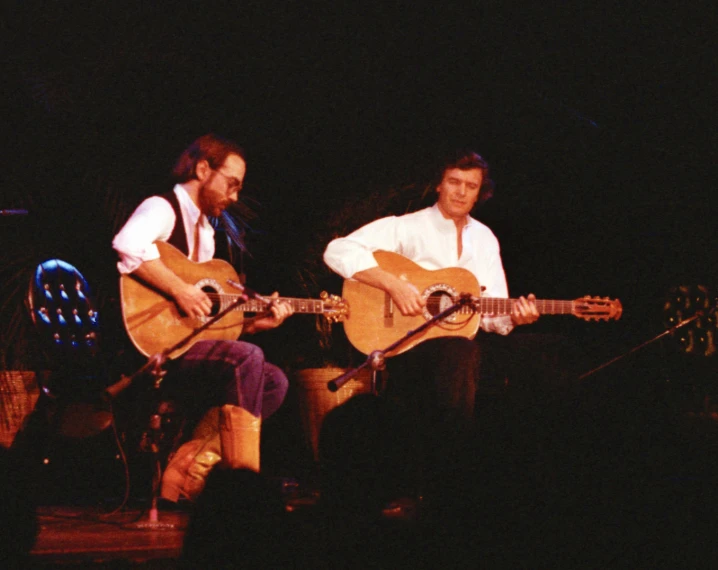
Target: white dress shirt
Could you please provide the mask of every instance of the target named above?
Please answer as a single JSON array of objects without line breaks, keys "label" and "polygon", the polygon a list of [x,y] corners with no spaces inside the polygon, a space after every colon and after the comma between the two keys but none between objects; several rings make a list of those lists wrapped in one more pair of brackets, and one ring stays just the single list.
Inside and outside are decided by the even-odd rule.
[{"label": "white dress shirt", "polygon": [[[467,222],[462,231],[462,254],[458,255],[456,226],[453,220],[444,217],[436,204],[430,207],[406,215],[381,218],[362,227],[345,237],[335,239],[328,244],[324,254],[324,261],[332,270],[348,280],[358,272],[378,266],[372,252],[379,250],[391,251],[403,255],[425,269],[432,270],[454,267],[462,267],[474,274],[482,288],[482,296],[508,299],[508,288],[500,254],[499,242],[491,230],[476,219],[467,216]],[[481,319],[481,329],[506,335],[512,330],[513,325],[509,316],[485,317]]]}]

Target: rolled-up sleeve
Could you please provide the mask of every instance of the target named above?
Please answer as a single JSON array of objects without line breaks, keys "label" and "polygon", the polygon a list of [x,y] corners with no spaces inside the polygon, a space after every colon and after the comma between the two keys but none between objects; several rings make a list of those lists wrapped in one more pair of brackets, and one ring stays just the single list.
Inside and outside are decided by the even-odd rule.
[{"label": "rolled-up sleeve", "polygon": [[159,258],[159,252],[157,246],[153,244],[157,241],[165,241],[169,238],[174,227],[176,216],[168,201],[155,195],[145,200],[140,204],[114,239],[112,244],[119,256],[117,267],[121,274],[131,273],[144,262]]}]

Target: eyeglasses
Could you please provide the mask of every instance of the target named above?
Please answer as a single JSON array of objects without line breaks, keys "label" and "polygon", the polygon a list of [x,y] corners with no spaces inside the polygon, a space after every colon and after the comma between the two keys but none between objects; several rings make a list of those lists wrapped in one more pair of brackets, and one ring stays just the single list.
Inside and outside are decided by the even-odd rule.
[{"label": "eyeglasses", "polygon": [[238,192],[242,190],[243,185],[243,181],[236,179],[238,178],[228,176],[218,170],[211,169],[216,173],[221,175],[226,181],[228,186],[228,190],[232,191],[236,191]]}]

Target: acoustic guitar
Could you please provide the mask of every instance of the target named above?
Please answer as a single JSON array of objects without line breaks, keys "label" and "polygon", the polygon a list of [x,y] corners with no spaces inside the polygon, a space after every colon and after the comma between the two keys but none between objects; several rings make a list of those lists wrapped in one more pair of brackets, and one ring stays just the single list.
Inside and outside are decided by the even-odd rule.
[{"label": "acoustic guitar", "polygon": [[[347,315],[344,325],[347,338],[356,349],[365,354],[386,348],[458,301],[462,294],[466,293],[478,299],[430,326],[386,354],[391,357],[400,354],[429,339],[450,336],[461,336],[473,339],[479,330],[481,316],[493,316],[510,315],[516,299],[481,297],[481,288],[475,276],[465,268],[449,268],[437,270],[427,270],[399,254],[378,250],[374,256],[380,267],[413,284],[419,289],[426,303],[423,314],[415,316],[405,316],[396,308],[390,295],[382,290],[354,280],[345,280],[342,295],[351,308],[351,315]],[[619,300],[586,296],[573,300],[536,300],[536,306],[540,314],[569,314],[588,321],[619,319],[623,310]]]},{"label": "acoustic guitar", "polygon": [[[123,321],[128,334],[135,347],[145,356],[161,353],[173,347],[203,325],[210,317],[190,317],[181,312],[174,301],[164,293],[130,274],[120,277],[120,290]],[[231,283],[238,283],[239,279],[235,269],[228,263],[219,259],[198,263],[192,261],[176,248],[164,242],[156,242],[162,261],[183,280],[205,291],[213,302],[211,317],[233,305],[241,294]],[[190,341],[165,355],[172,359],[181,355],[199,340],[233,340],[239,337],[245,321],[244,313],[260,313],[266,311],[266,305],[260,300],[249,300],[241,304],[195,336]],[[318,299],[279,298],[279,301],[289,302],[297,314],[320,314],[332,322],[342,321],[348,313],[348,304],[338,296],[322,293]]]}]

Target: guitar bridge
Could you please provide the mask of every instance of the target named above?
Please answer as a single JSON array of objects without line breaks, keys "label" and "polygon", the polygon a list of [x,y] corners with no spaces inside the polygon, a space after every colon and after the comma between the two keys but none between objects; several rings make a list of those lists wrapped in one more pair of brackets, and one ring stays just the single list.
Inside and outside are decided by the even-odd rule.
[{"label": "guitar bridge", "polygon": [[393,317],[394,311],[394,307],[393,300],[389,294],[385,292],[384,313],[384,328],[392,328],[394,325],[394,321]]}]

